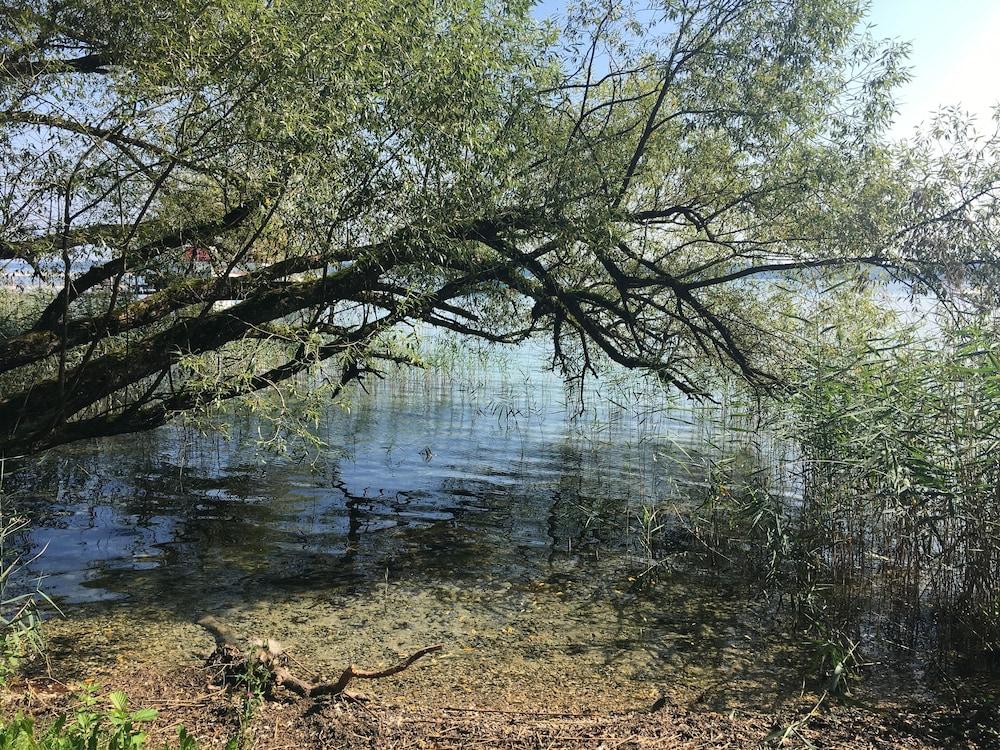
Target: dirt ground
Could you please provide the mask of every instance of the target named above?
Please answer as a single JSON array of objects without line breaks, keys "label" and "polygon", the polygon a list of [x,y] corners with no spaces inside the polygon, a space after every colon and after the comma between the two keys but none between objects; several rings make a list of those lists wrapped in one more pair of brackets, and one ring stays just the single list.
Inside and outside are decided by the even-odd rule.
[{"label": "dirt ground", "polygon": [[[500,632],[495,639],[508,648],[493,647],[489,640],[450,643],[401,672],[382,679],[351,682],[350,690],[366,694],[367,702],[300,698],[280,687],[248,714],[244,693],[213,684],[218,674],[205,660],[213,651],[213,638],[203,626],[135,611],[128,617],[78,617],[48,624],[46,657],[28,665],[24,675],[0,691],[0,716],[29,713],[43,723],[73,709],[76,697],[87,684],[98,685],[98,695],[125,690],[132,708],[157,708],[159,716],[149,728],[151,750],[176,743],[177,729],[183,725],[203,750],[221,750],[235,737],[243,738],[239,750],[416,749],[590,750],[744,748],[775,746],[829,748],[1000,748],[997,698],[966,684],[964,694],[978,696],[976,706],[949,695],[899,695],[864,681],[855,698],[819,699],[814,693],[793,691],[777,698],[761,675],[751,680],[743,669],[712,681],[684,681],[691,670],[676,669],[675,678],[652,692],[650,683],[628,679],[620,663],[601,661],[584,649],[555,653],[530,649],[532,632]],[[362,668],[383,669],[430,642],[429,634],[396,627],[393,617],[380,611],[356,624],[335,622],[313,647],[287,649],[288,667],[302,679],[333,678],[354,658]],[[230,616],[243,634],[269,632],[271,623],[235,611]],[[284,644],[310,643],[301,624],[290,623],[278,634]],[[358,633],[369,634],[369,640],[357,644]]]},{"label": "dirt ground", "polygon": [[[679,705],[669,698],[658,711],[647,705],[628,711],[601,711],[582,706],[574,712],[539,712],[472,705],[456,694],[453,706],[375,700],[361,703],[302,699],[278,689],[272,699],[259,704],[242,730],[244,750],[397,749],[435,748],[439,749],[624,750],[635,748],[689,749],[766,747],[780,744],[767,738],[780,728],[808,716],[810,707],[805,700],[799,710],[792,706],[782,716],[749,710],[724,714],[693,706]],[[129,694],[132,707],[155,707],[160,713],[150,730],[151,749],[175,740],[179,725],[198,739],[199,748],[223,748],[230,739],[241,734],[242,695],[210,686],[210,675],[200,667],[163,672],[149,668],[123,669],[102,678],[100,693],[120,688]],[[939,721],[934,711],[885,707],[878,710],[839,703],[819,711],[786,737],[783,746],[827,748],[986,748],[992,746],[970,719],[964,731],[952,721]],[[72,708],[76,686],[45,677],[16,680],[5,692],[3,714],[29,713],[44,721]],[[384,695],[392,683],[405,681],[406,672],[383,682]],[[434,664],[425,664],[412,670],[431,671]]]}]

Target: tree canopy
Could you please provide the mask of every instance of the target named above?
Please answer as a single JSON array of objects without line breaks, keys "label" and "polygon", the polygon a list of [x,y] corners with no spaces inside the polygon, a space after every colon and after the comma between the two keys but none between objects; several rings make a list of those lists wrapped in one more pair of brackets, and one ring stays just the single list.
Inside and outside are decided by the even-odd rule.
[{"label": "tree canopy", "polygon": [[180,0],[30,0],[0,4],[0,260],[12,276],[3,293],[0,327],[0,457],[28,453],[75,440],[149,429],[173,417],[319,373],[334,392],[385,360],[411,361],[398,339],[399,326],[416,322],[503,344],[540,336],[550,340],[554,367],[578,379],[605,360],[652,373],[691,396],[711,392],[711,371],[732,371],[757,387],[780,383],[788,301],[779,284],[823,273],[864,283],[876,272],[946,298],[960,288],[982,306],[995,304],[998,172],[995,136],[976,136],[958,115],[944,116],[922,139],[891,144],[882,135],[893,114],[892,88],[906,76],[905,47],[872,38],[864,27],[863,5],[852,0],[655,0],[652,8],[614,1],[575,4],[561,18],[541,22],[522,0],[226,0]]}]

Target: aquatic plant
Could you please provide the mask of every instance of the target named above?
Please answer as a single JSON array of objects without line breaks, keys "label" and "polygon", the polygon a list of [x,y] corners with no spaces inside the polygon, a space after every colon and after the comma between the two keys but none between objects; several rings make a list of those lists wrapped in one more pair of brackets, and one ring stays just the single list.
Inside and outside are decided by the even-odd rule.
[{"label": "aquatic plant", "polygon": [[17,670],[23,658],[33,652],[40,653],[43,645],[40,629],[41,624],[38,612],[38,601],[42,594],[36,589],[20,593],[11,593],[11,580],[24,565],[19,556],[11,559],[8,553],[7,539],[27,528],[27,520],[20,516],[0,517],[0,682],[6,682]]},{"label": "aquatic plant", "polygon": [[[800,317],[801,355],[791,387],[766,400],[744,391],[742,406],[724,416],[727,450],[705,458],[710,479],[699,504],[685,519],[713,563],[736,568],[757,581],[777,605],[786,605],[815,647],[814,675],[829,682],[830,693],[845,687],[865,661],[862,654],[877,643],[898,643],[920,658],[987,661],[1000,651],[1000,452],[1000,339],[994,319],[941,307],[933,318],[905,324],[897,314],[857,305],[853,315]],[[814,313],[834,303],[827,298]]]},{"label": "aquatic plant", "polygon": [[57,607],[39,587],[37,581],[33,585],[26,585],[24,579],[28,566],[44,552],[44,548],[27,560],[23,558],[19,550],[13,547],[13,541],[29,527],[28,519],[11,511],[4,495],[4,476],[5,462],[0,458],[0,684],[5,683],[18,669],[23,658],[33,653],[41,653],[43,645],[39,607],[43,601],[58,611]]}]

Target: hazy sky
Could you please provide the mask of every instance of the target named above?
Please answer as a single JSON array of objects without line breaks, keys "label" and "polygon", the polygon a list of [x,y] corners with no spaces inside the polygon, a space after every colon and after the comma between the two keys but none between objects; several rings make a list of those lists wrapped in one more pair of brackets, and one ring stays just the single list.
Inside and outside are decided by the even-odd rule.
[{"label": "hazy sky", "polygon": [[896,38],[912,42],[911,64],[913,80],[898,93],[900,115],[893,135],[906,135],[933,110],[942,105],[958,105],[976,114],[984,129],[988,128],[992,106],[1000,101],[1000,0],[872,0],[870,20],[879,36]]}]

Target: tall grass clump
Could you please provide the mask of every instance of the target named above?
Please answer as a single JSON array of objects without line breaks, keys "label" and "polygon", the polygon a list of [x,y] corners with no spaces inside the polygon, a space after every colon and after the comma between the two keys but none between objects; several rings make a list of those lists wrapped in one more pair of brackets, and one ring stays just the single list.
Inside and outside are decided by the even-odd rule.
[{"label": "tall grass clump", "polygon": [[868,599],[882,603],[883,611],[897,613],[884,621],[905,625],[905,632],[933,639],[938,647],[966,654],[1000,651],[1000,631],[997,608],[1000,585],[1000,453],[1000,344],[991,322],[958,318],[940,321],[932,330],[911,331],[890,345],[852,353],[853,359],[833,369],[821,348],[810,365],[812,380],[793,395],[779,429],[799,447],[797,473],[801,489],[801,507],[797,509],[802,535],[810,540],[826,578],[863,610]]},{"label": "tall grass clump", "polygon": [[29,525],[28,519],[14,512],[8,499],[4,493],[4,461],[0,458],[0,686],[5,685],[18,670],[24,658],[42,653],[43,646],[40,609],[42,604],[48,604],[55,610],[55,605],[39,587],[37,581],[31,582],[28,568],[41,552],[26,560],[22,547],[18,542],[23,536]]},{"label": "tall grass clump", "polygon": [[712,559],[757,580],[768,599],[789,608],[815,644],[816,661],[833,689],[847,686],[854,667],[888,644],[942,665],[983,665],[1000,653],[1000,322],[981,315],[953,311],[907,322],[902,314],[857,297],[847,302],[822,301],[808,314],[799,315],[790,330],[798,338],[797,355],[789,366],[788,387],[765,398],[732,387],[726,392],[727,410],[722,428],[726,449],[707,457],[706,480],[690,526]]}]

